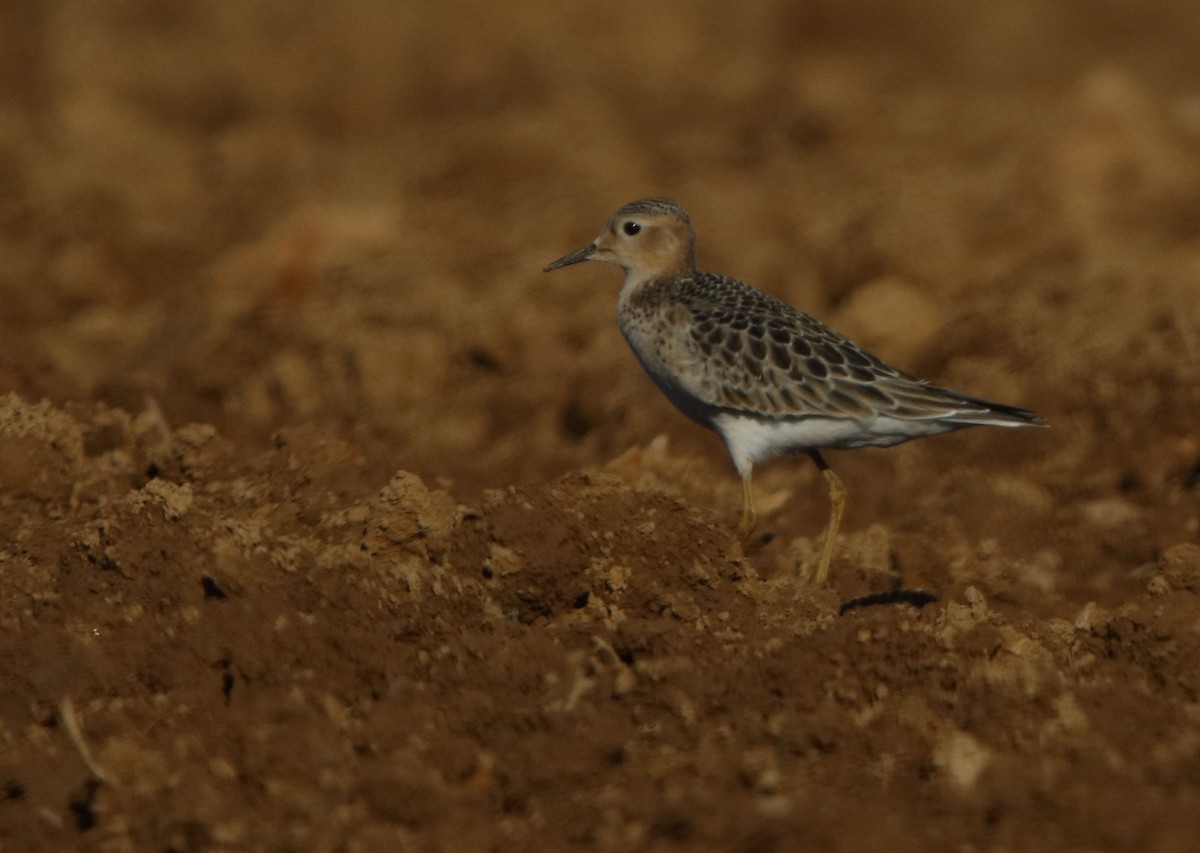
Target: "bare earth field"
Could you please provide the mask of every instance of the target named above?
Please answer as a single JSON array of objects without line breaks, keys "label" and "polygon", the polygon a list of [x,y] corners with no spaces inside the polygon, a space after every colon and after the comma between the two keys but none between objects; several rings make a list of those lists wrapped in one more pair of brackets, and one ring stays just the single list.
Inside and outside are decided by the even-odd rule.
[{"label": "bare earth field", "polygon": [[[0,851],[1047,850],[1196,851],[1200,843],[1200,15],[1182,2],[819,2],[590,4],[241,2],[10,0],[0,13]],[[544,276],[541,266],[590,240],[616,206],[647,194],[679,198],[697,223],[701,266],[741,277],[811,312],[904,369],[967,392],[1040,411],[1051,430],[973,430],[890,449],[829,454],[851,495],[829,587],[815,590],[797,581],[826,524],[825,487],[811,463],[776,461],[756,476],[764,540],[746,553],[730,539],[741,491],[721,442],[677,414],[644,376],[612,323],[620,273],[594,264]]]}]

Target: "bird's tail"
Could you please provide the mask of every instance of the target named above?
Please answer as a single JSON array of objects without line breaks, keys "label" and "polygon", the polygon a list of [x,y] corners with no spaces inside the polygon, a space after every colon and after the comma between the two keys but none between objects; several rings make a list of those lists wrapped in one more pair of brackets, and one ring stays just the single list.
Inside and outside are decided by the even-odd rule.
[{"label": "bird's tail", "polygon": [[1049,426],[1044,418],[1032,411],[1019,407],[974,397],[946,389],[939,389],[948,397],[965,405],[945,420],[967,426],[983,425],[1004,427]]}]

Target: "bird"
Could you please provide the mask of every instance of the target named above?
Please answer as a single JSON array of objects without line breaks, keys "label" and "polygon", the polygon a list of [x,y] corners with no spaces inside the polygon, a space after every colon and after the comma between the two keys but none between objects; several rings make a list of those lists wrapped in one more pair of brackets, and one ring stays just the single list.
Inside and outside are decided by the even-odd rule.
[{"label": "bird", "polygon": [[808,456],[825,479],[830,511],[817,564],[806,578],[815,585],[825,585],[848,492],[825,459],[822,450],[882,447],[973,426],[1022,427],[1047,425],[1042,417],[1027,409],[990,401],[941,387],[891,366],[806,313],[733,277],[698,270],[696,260],[696,233],[690,216],[677,201],[651,196],[620,206],[591,243],[546,265],[544,273],[587,261],[617,265],[626,273],[616,310],[617,326],[651,380],[682,414],[721,436],[742,482],[742,509],[735,536],[747,546],[757,526],[752,487],[752,473],[756,464],[781,455]]}]

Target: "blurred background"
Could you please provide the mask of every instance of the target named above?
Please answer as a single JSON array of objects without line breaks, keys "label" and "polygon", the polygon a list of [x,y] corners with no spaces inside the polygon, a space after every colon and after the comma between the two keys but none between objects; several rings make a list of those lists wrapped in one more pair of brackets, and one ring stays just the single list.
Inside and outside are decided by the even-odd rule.
[{"label": "blurred background", "polygon": [[[0,849],[205,850],[805,849],[1197,850],[1196,589],[1200,587],[1200,23],[1196,1],[664,0],[637,4],[260,0],[1,0],[0,5],[0,812]],[[827,520],[826,490],[811,464],[784,459],[755,473],[762,530],[775,538],[747,556],[726,544],[740,504],[739,482],[718,439],[683,419],[644,376],[613,323],[620,272],[595,264],[542,274],[544,264],[586,244],[618,205],[650,194],[674,196],[693,214],[703,268],[739,277],[810,312],[901,368],[959,390],[1040,411],[1050,430],[972,430],[888,449],[828,454],[850,493],[829,589],[800,589],[795,578]],[[896,587],[931,591],[938,605],[861,607],[837,617],[839,604]]]},{"label": "blurred background", "polygon": [[[702,267],[738,276],[811,312],[902,368],[976,394],[1041,410],[1054,424],[1053,438],[973,434],[838,460],[849,483],[894,482],[897,496],[862,488],[848,525],[954,508],[967,523],[1028,532],[1031,512],[1051,531],[1087,518],[1121,520],[1104,552],[1132,562],[1152,557],[1159,526],[1177,540],[1200,474],[1195,422],[1200,390],[1200,18],[1187,2],[815,2],[591,4],[265,0],[215,4],[9,0],[0,18],[0,391],[138,410],[156,404],[170,423],[213,422],[231,442],[261,447],[282,426],[312,422],[354,443],[385,480],[403,467],[469,496],[488,486],[535,481],[611,460],[664,434],[698,474],[689,494],[737,505],[737,486],[719,442],[681,419],[642,375],[612,323],[619,273],[597,265],[542,275],[543,264],[588,242],[617,205],[650,194],[675,196],[693,213]],[[785,464],[761,480],[768,495],[801,475]],[[819,487],[802,507],[823,513]]]}]

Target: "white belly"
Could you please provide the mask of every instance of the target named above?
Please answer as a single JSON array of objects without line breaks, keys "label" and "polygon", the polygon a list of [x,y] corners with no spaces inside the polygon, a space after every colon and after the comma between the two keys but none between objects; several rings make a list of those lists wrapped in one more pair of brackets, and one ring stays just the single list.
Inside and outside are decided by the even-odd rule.
[{"label": "white belly", "polygon": [[722,411],[712,419],[712,424],[724,439],[739,473],[747,474],[755,464],[783,454],[793,454],[815,449],[872,446],[886,447],[914,438],[933,435],[955,429],[957,425],[933,420],[904,420],[886,417],[877,417],[861,420],[846,418],[810,417],[784,420],[771,420]]}]

